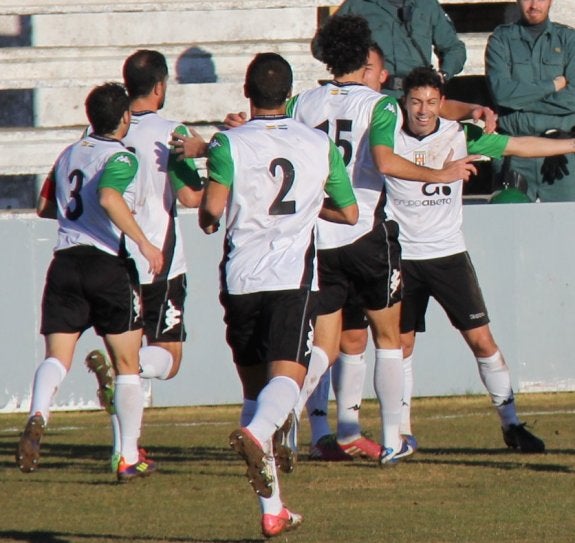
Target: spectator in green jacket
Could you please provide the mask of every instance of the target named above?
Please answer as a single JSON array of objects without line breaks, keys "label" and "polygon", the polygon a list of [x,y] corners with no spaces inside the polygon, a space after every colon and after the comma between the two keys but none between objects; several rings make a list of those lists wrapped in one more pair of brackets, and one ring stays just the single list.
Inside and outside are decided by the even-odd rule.
[{"label": "spectator in green jacket", "polygon": [[[517,0],[521,16],[519,21],[497,27],[488,40],[486,51],[486,73],[491,93],[499,112],[499,131],[514,136],[534,135],[539,136],[553,129],[551,137],[567,136],[575,125],[575,29],[551,21],[548,16],[553,0]],[[511,158],[510,168],[524,177],[528,188],[527,196],[533,201],[575,201],[575,160],[572,155],[552,160]]]},{"label": "spectator in green jacket", "polygon": [[439,71],[445,81],[461,71],[466,59],[465,45],[457,36],[453,23],[436,0],[345,0],[337,11],[338,15],[348,14],[361,15],[367,19],[375,42],[379,45],[384,54],[389,75],[384,86],[386,94],[399,98],[403,95],[402,88],[403,79],[413,68],[433,65],[433,51],[437,55]]}]

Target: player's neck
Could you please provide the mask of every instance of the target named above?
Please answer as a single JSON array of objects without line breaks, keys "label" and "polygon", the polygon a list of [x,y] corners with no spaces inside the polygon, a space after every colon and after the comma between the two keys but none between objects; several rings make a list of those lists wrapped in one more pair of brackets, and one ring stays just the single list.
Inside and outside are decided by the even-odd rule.
[{"label": "player's neck", "polygon": [[365,68],[363,67],[353,72],[339,76],[336,76],[332,79],[336,82],[340,84],[351,83],[359,84],[363,84],[363,79]]},{"label": "player's neck", "polygon": [[282,116],[286,114],[286,107],[287,106],[283,105],[277,108],[270,108],[272,109],[264,108],[259,108],[252,105],[251,104],[250,111],[251,118],[259,117]]},{"label": "player's neck", "polygon": [[149,96],[147,97],[143,97],[137,98],[131,101],[130,105],[130,109],[132,113],[152,112],[156,112],[161,108],[154,97]]}]

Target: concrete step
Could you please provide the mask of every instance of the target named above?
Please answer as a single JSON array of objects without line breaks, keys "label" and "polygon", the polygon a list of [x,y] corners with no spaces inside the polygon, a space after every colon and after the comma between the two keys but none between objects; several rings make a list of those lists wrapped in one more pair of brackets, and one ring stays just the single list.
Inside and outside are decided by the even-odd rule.
[{"label": "concrete step", "polygon": [[[81,136],[86,125],[82,124],[74,127],[48,129],[38,128],[6,129],[0,130],[0,173],[4,175],[38,175],[42,177],[47,174],[56,159],[66,146],[74,142]],[[222,125],[196,125],[192,127],[199,132],[204,139],[209,140],[215,132],[220,129]],[[198,159],[197,163],[201,174],[205,176],[205,159]]]}]

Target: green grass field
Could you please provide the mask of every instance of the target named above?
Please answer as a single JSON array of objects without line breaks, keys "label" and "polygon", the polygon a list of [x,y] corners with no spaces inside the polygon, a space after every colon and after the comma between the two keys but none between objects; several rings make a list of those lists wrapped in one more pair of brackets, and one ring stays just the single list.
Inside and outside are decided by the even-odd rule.
[{"label": "green grass field", "polygon": [[[277,537],[277,541],[316,543],[341,542],[391,543],[480,542],[575,542],[575,393],[519,395],[517,401],[520,412],[533,431],[547,441],[546,455],[521,455],[505,449],[497,419],[487,397],[426,398],[414,400],[414,430],[421,448],[410,460],[383,470],[371,462],[315,463],[306,460],[309,431],[302,423],[300,461],[294,473],[281,478],[285,504],[304,515],[304,524],[297,531]],[[227,446],[227,434],[236,427],[240,409],[236,406],[152,409],[146,411],[142,443],[159,465],[159,472],[151,477],[120,485],[108,468],[111,432],[105,412],[53,413],[43,443],[41,465],[37,472],[23,475],[14,464],[15,445],[26,418],[23,414],[0,415],[0,493],[1,499],[0,540],[8,542],[63,543],[260,542],[258,503],[244,476],[245,466]],[[366,401],[361,409],[364,428],[374,436],[379,434],[376,402]]]}]

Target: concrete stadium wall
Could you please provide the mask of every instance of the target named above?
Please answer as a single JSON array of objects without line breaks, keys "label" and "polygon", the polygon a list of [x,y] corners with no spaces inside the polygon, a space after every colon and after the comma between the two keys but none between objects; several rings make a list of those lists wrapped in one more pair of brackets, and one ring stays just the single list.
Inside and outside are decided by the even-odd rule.
[{"label": "concrete stadium wall", "polygon": [[[575,228],[575,203],[518,205],[465,205],[464,210],[465,229],[469,250],[476,267],[490,313],[494,335],[511,369],[515,391],[575,390],[575,366],[572,361],[575,350],[575,257],[570,249]],[[43,359],[43,341],[39,333],[39,310],[44,278],[55,240],[56,224],[52,221],[36,219],[32,214],[4,213],[0,215],[0,250],[6,264],[0,268],[0,344],[3,348],[0,363],[0,412],[28,411],[31,381],[36,365]],[[154,406],[205,405],[241,402],[241,390],[225,340],[221,309],[218,300],[218,266],[222,249],[222,233],[207,237],[198,229],[196,212],[190,211],[181,214],[189,268],[189,289],[186,310],[187,341],[180,374],[169,382],[153,381],[149,399]],[[483,393],[473,356],[436,304],[432,303],[428,316],[427,332],[418,336],[415,354],[415,395],[420,396]],[[72,370],[60,390],[56,402],[59,409],[97,408],[96,379],[85,370],[82,360],[88,351],[101,346],[100,340],[90,331],[81,339]],[[370,345],[368,353],[368,376],[364,391],[366,397],[373,397],[373,349]]]}]

